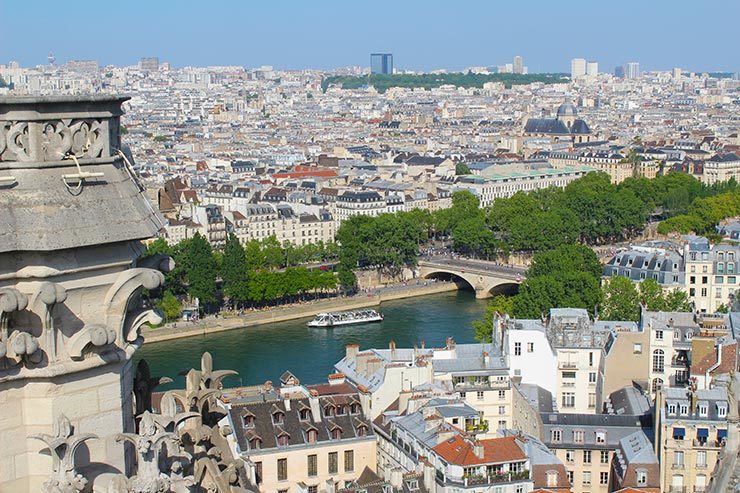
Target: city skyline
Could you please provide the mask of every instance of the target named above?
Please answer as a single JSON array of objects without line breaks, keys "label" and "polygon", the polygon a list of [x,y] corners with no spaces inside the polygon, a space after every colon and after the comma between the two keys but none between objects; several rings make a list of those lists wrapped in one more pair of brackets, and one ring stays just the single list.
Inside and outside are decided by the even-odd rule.
[{"label": "city skyline", "polygon": [[[740,4],[711,1],[693,15],[691,43],[675,34],[683,21],[683,10],[665,2],[620,4],[620,10],[609,10],[580,1],[569,3],[569,8],[544,2],[531,2],[527,5],[463,3],[462,8],[451,9],[441,2],[407,2],[397,5],[382,1],[371,6],[346,6],[333,0],[312,4],[293,3],[282,5],[217,3],[206,8],[195,2],[178,3],[176,12],[170,5],[144,3],[138,0],[127,4],[126,10],[114,11],[86,2],[80,2],[74,10],[49,3],[41,14],[35,6],[0,1],[0,18],[18,20],[3,26],[7,38],[25,41],[0,46],[0,64],[15,60],[23,66],[45,65],[48,53],[53,51],[59,64],[75,59],[95,59],[102,65],[134,65],[143,57],[155,56],[176,66],[241,65],[248,67],[271,65],[278,69],[331,69],[349,66],[367,66],[370,52],[392,52],[397,70],[460,70],[472,66],[495,66],[521,55],[532,72],[569,72],[570,59],[580,57],[596,61],[603,72],[611,72],[615,66],[638,60],[642,70],[668,70],[677,66],[689,71],[739,71],[740,61],[732,48],[732,21],[740,12]],[[119,43],[64,43],[82,25],[91,41],[119,32]],[[34,26],[34,37],[26,36],[30,21]]]}]

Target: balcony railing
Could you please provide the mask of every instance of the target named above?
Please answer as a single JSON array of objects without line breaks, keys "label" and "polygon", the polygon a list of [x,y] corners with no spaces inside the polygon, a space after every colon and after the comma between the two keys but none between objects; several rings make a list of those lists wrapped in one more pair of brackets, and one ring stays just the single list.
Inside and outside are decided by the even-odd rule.
[{"label": "balcony railing", "polygon": [[709,440],[701,441],[697,439],[693,439],[691,444],[695,447],[706,448],[720,448],[722,443],[721,444],[721,440]]},{"label": "balcony railing", "polygon": [[484,433],[488,432],[489,428],[489,424],[487,420],[484,420],[477,424],[468,424],[465,428],[467,432],[472,433]]},{"label": "balcony railing", "polygon": [[559,364],[559,368],[564,369],[575,369],[578,367],[577,364],[578,363],[570,362],[560,362]]},{"label": "balcony railing", "polygon": [[460,484],[466,487],[470,486],[505,483],[526,480],[530,478],[529,470],[522,470],[524,471],[498,474],[485,475],[479,474],[463,476],[462,481],[452,479],[448,477],[446,482],[456,484]]},{"label": "balcony railing", "polygon": [[676,463],[672,464],[672,469],[677,470],[682,470],[685,468],[685,464],[681,463]]},{"label": "balcony railing", "polygon": [[686,493],[687,488],[684,486],[670,486],[670,490],[669,488],[670,493]]}]

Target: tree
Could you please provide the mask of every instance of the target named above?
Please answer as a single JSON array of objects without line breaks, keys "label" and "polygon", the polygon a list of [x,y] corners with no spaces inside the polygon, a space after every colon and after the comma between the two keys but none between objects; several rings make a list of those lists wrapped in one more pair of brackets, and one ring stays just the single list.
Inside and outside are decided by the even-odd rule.
[{"label": "tree", "polygon": [[229,234],[225,243],[221,268],[222,288],[224,296],[228,297],[232,303],[241,303],[248,300],[248,274],[246,258],[244,249],[237,238],[234,234]]},{"label": "tree", "polygon": [[605,282],[603,289],[603,301],[601,307],[600,318],[605,320],[626,321],[638,321],[640,314],[639,294],[631,280],[625,277],[617,276]]},{"label": "tree", "polygon": [[666,311],[666,300],[664,296],[662,288],[658,282],[655,279],[649,278],[640,282],[638,290],[640,302],[644,304],[649,311]]},{"label": "tree", "polygon": [[182,311],[181,303],[171,291],[166,290],[161,300],[157,301],[157,306],[164,315],[165,323],[179,318]]},{"label": "tree", "polygon": [[474,320],[472,325],[476,333],[476,340],[485,343],[490,343],[492,339],[493,318],[496,313],[503,315],[513,316],[513,297],[502,295],[495,295],[487,305],[482,319]]},{"label": "tree", "polygon": [[470,170],[469,166],[464,163],[457,163],[455,169],[455,174],[458,175],[467,175],[471,174],[471,170]]},{"label": "tree", "polygon": [[514,297],[513,304],[513,308],[514,316],[521,318],[540,318],[544,313],[548,312],[551,308],[560,306],[560,301],[565,298],[565,289],[564,284],[553,276],[540,276],[530,279],[528,279],[520,285],[519,293]]},{"label": "tree", "polygon": [[687,293],[684,291],[677,288],[665,293],[665,311],[672,311],[687,312],[691,310],[690,304]]},{"label": "tree", "polygon": [[535,277],[543,275],[555,275],[578,271],[587,273],[598,279],[602,273],[602,266],[593,250],[587,246],[579,244],[573,245],[562,245],[552,250],[536,254],[533,258],[532,263],[528,271],[528,277]]},{"label": "tree", "polygon": [[213,303],[217,300],[216,291],[217,266],[209,241],[197,232],[193,237],[183,242],[181,253],[178,257],[182,270],[185,275],[188,294],[193,298],[197,298],[203,303]]}]

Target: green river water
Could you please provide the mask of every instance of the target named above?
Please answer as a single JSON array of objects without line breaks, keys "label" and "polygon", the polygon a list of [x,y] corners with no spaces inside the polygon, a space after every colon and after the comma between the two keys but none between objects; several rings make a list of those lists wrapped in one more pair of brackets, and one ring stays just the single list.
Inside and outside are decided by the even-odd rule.
[{"label": "green river water", "polygon": [[260,384],[270,380],[277,383],[282,372],[289,370],[304,383],[323,383],[336,362],[344,356],[346,343],[358,343],[361,348],[387,348],[391,338],[400,347],[412,347],[423,340],[427,346],[444,346],[446,337],[451,336],[459,343],[474,343],[474,331],[471,326],[472,321],[482,316],[486,301],[476,300],[472,291],[457,291],[381,303],[379,310],[385,317],[384,322],[330,329],[306,328],[307,319],[237,329],[206,336],[199,336],[155,343],[146,343],[137,353],[137,359],[144,358],[148,361],[153,375],[168,376],[174,379],[173,383],[162,388],[183,388],[185,379],[179,373],[193,367],[198,368],[202,352],[211,351],[215,369],[231,369],[239,372],[239,377],[231,377],[224,382],[227,386]]}]

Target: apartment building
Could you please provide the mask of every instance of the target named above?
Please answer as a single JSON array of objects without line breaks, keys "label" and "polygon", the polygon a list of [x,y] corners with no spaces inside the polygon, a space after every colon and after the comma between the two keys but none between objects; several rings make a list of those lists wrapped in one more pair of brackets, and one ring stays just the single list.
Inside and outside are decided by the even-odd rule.
[{"label": "apartment building", "polygon": [[659,241],[650,241],[629,248],[616,254],[605,264],[603,272],[604,278],[619,276],[626,277],[637,283],[648,279],[652,279],[659,283],[664,289],[683,289],[685,282],[685,266],[682,252],[678,246],[672,243]]},{"label": "apartment building", "polygon": [[660,467],[658,459],[648,438],[643,431],[637,431],[619,440],[619,445],[613,456],[608,491],[613,492],[635,490],[647,493],[660,493]]},{"label": "apartment building", "polygon": [[223,210],[220,206],[209,204],[204,206],[196,206],[194,212],[194,220],[201,225],[201,235],[207,239],[213,248],[219,249],[224,247],[227,235],[226,222],[223,214]]},{"label": "apartment building", "polygon": [[346,355],[334,368],[346,375],[349,381],[368,390],[371,402],[370,410],[373,420],[379,416],[404,393],[425,386],[433,386],[438,393],[459,398],[480,412],[483,420],[477,430],[491,437],[499,430],[519,426],[523,431],[534,432],[538,429],[536,420],[525,419],[527,407],[524,397],[512,385],[505,359],[493,344],[457,344],[449,337],[444,347],[404,349],[395,347],[395,343],[391,342],[388,350],[374,349],[360,352],[357,345],[348,345]]},{"label": "apartment building", "polygon": [[709,482],[709,478],[727,437],[728,395],[725,387],[716,387],[711,389],[677,388],[664,388],[658,392],[655,403],[655,450],[660,462],[661,490],[674,493],[703,492]]},{"label": "apartment building", "polygon": [[228,421],[235,434],[229,440],[233,455],[245,461],[250,479],[260,492],[276,492],[331,493],[352,484],[365,469],[376,471],[376,439],[371,422],[364,411],[360,392],[340,375],[330,376],[329,383],[309,386],[300,385],[297,379],[286,372],[281,379],[281,388],[231,390],[226,392]]},{"label": "apartment building", "polygon": [[357,215],[375,216],[387,212],[387,208],[386,199],[377,192],[373,191],[358,191],[348,190],[337,196],[335,207],[337,226],[350,217]]},{"label": "apartment building", "polygon": [[458,400],[430,399],[412,412],[402,412],[398,409],[387,410],[375,423],[378,439],[379,469],[387,473],[395,470],[406,471],[422,468],[426,477],[429,468],[433,471],[437,492],[455,492],[464,491],[494,493],[525,493],[541,487],[548,487],[555,491],[568,489],[567,476],[562,464],[537,438],[517,432],[500,430],[498,436],[491,438],[482,438],[474,433],[463,431],[467,424],[475,424],[481,417],[468,405]]},{"label": "apartment building", "polygon": [[597,387],[599,382],[601,361],[604,353],[613,342],[616,325],[635,326],[630,322],[592,322],[584,309],[553,308],[545,320],[515,320],[507,319],[494,325],[495,332],[502,331],[501,337],[510,365],[510,375],[523,383],[539,385],[554,395],[560,412],[593,413],[597,411]]},{"label": "apartment building", "polygon": [[580,414],[544,413],[541,415],[543,426],[542,441],[565,465],[573,493],[608,493],[611,481],[612,461],[622,439],[636,432],[649,433],[651,424],[650,416],[605,414]]},{"label": "apartment building", "polygon": [[481,208],[489,205],[497,198],[507,198],[519,192],[527,192],[552,187],[564,188],[571,182],[584,176],[588,173],[594,171],[594,168],[583,166],[575,166],[556,169],[547,167],[543,168],[498,173],[492,172],[484,176],[464,176],[459,178],[455,185],[458,190],[468,190],[479,198]]},{"label": "apartment building", "polygon": [[717,154],[706,160],[703,165],[703,173],[700,177],[701,181],[708,185],[727,181],[733,178],[737,181],[740,181],[740,156],[734,153],[725,153],[721,154]]},{"label": "apartment building", "polygon": [[694,303],[696,311],[707,313],[714,313],[722,305],[729,306],[732,297],[740,286],[738,271],[740,256],[740,246],[736,245],[722,244],[711,245],[707,239],[702,237],[687,237],[687,243],[684,248],[684,255],[686,267],[685,277],[686,281],[685,288],[688,293],[690,301]]},{"label": "apartment building", "polygon": [[297,246],[321,242],[326,243],[334,241],[335,229],[335,224],[332,217],[328,212],[321,210],[318,215],[306,213],[297,214],[289,204],[274,205],[266,203],[242,205],[240,209],[224,213],[227,219],[229,231],[234,233],[242,245],[252,240],[263,241],[273,235],[281,245],[287,243]]}]

